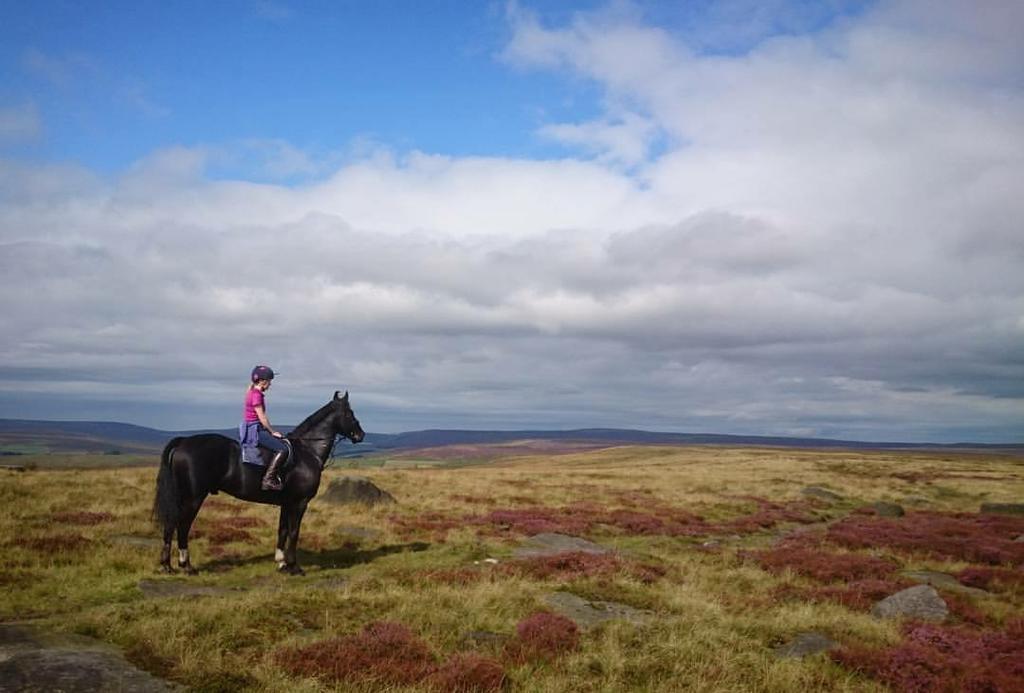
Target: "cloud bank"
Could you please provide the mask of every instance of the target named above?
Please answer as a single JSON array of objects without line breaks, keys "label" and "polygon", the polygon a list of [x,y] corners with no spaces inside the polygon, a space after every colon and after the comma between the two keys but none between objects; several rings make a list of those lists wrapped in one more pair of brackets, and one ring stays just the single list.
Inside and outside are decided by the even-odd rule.
[{"label": "cloud bank", "polygon": [[[579,153],[556,160],[448,156],[379,148],[356,157],[312,157],[283,141],[162,149],[112,180],[81,167],[0,162],[0,293],[4,324],[0,353],[0,417],[117,418],[169,428],[231,425],[249,367],[259,360],[283,371],[271,401],[275,421],[297,420],[340,387],[349,389],[366,428],[633,426],[647,429],[909,440],[1020,440],[1024,422],[1024,194],[1024,103],[1020,3],[888,2],[814,30],[761,38],[744,51],[713,51],[692,37],[650,25],[636,12],[579,13],[558,26],[515,6],[509,13],[511,37],[498,56],[510,69],[553,72],[596,84],[606,111],[592,122],[546,123],[536,134],[563,142]],[[210,174],[226,156],[263,172],[320,174],[302,185],[257,183]],[[33,114],[10,111],[11,132],[36,131]]]}]

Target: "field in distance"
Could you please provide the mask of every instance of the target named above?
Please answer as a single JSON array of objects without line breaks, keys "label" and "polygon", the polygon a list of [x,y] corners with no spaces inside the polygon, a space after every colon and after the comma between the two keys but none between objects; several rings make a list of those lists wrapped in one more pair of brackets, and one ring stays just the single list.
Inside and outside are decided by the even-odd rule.
[{"label": "field in distance", "polygon": [[[191,548],[199,577],[157,576],[158,532],[150,523],[155,467],[2,472],[0,538],[6,553],[0,572],[0,622],[29,621],[40,630],[90,636],[117,647],[136,667],[196,690],[399,691],[464,690],[583,691],[861,691],[942,689],[1022,690],[1024,654],[1024,515],[1003,513],[1024,500],[1024,460],[979,454],[709,447],[625,447],[553,451],[525,445],[493,458],[490,448],[388,457],[356,471],[395,497],[398,503],[370,507],[313,501],[304,523],[299,558],[308,574],[289,578],[275,572],[276,509],[217,495],[200,511]],[[878,601],[922,582],[931,583],[946,613],[940,621],[880,617],[870,613]],[[338,466],[327,470],[320,496],[330,483],[355,472]],[[824,643],[825,651],[798,656],[807,642]]]}]

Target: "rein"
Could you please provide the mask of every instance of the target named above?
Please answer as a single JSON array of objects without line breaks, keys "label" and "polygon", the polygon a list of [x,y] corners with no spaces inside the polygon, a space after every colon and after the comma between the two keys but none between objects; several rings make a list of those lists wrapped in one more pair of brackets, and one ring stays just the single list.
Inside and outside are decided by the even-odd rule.
[{"label": "rein", "polygon": [[329,454],[321,466],[321,470],[326,469],[329,465],[334,456],[334,453],[339,442],[346,437],[343,433],[337,433],[330,437],[309,438],[303,437],[297,438],[296,440],[304,442],[333,441]]}]

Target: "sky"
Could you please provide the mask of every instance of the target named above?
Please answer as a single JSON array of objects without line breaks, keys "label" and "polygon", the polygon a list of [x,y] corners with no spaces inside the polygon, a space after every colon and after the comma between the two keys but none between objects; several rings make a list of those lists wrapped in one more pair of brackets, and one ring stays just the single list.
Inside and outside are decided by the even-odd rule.
[{"label": "sky", "polygon": [[0,418],[121,421],[170,430],[229,427],[238,421],[249,370],[263,362],[280,372],[268,397],[268,414],[277,425],[293,424],[345,389],[366,431],[620,427],[666,431],[922,442],[1024,442],[1024,42],[1024,4],[1016,0],[711,1],[289,2],[285,0],[163,3],[0,0]]}]

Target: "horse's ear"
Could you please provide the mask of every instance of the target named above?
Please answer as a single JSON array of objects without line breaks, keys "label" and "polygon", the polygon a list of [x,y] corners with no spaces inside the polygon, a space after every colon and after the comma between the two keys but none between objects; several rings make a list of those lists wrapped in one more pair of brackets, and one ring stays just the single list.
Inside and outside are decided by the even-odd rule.
[{"label": "horse's ear", "polygon": [[344,394],[345,395],[341,395],[341,391],[336,391],[334,397],[337,400],[347,400],[349,395],[347,389]]}]

